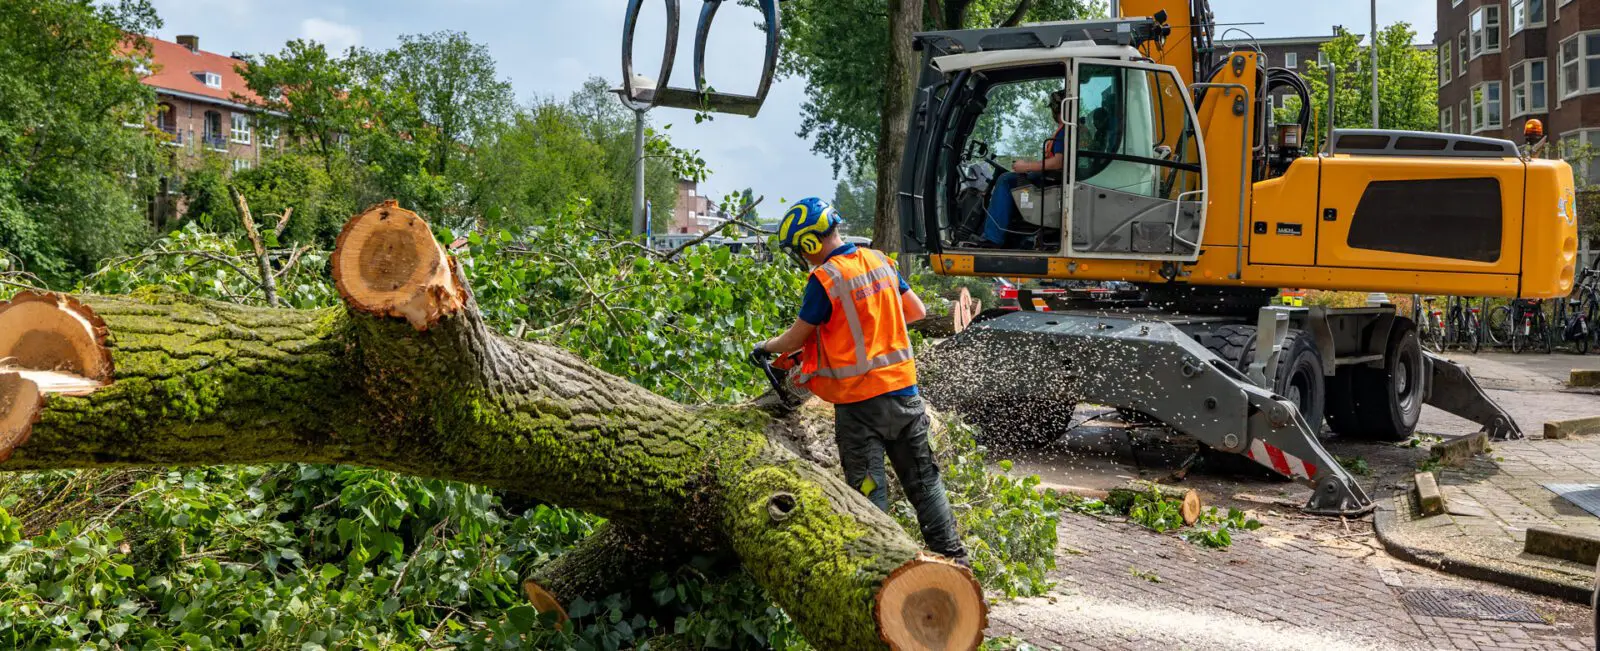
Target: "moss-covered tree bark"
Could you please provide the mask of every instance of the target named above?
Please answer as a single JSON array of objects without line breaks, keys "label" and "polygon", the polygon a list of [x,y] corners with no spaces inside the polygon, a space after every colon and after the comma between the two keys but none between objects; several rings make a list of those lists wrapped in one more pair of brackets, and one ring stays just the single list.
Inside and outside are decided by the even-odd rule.
[{"label": "moss-covered tree bark", "polygon": [[[756,409],[695,412],[591,367],[565,350],[496,336],[483,324],[460,274],[416,215],[387,203],[356,216],[346,227],[334,256],[334,274],[347,307],[320,311],[257,309],[159,293],[120,297],[26,297],[84,316],[47,327],[0,311],[0,358],[27,359],[27,366],[0,372],[0,445],[14,448],[0,470],[302,462],[357,464],[502,488],[606,517],[658,555],[685,549],[732,551],[819,649],[972,648],[980,638],[985,616],[981,592],[964,569],[925,555],[898,525],[835,477],[763,435],[766,415]],[[89,389],[53,390],[40,372],[83,376],[97,346],[111,362]],[[585,580],[575,575],[544,586],[558,605]],[[61,352],[18,356],[48,340]]]}]

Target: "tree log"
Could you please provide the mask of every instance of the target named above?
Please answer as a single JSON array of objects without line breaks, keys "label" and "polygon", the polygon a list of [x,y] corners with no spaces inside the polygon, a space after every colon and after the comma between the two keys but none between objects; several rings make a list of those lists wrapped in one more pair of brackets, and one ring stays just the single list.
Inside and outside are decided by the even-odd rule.
[{"label": "tree log", "polygon": [[1180,505],[1180,514],[1185,525],[1192,525],[1199,519],[1203,506],[1197,490],[1165,485],[1143,480],[1129,481],[1125,486],[1109,489],[1106,503],[1123,512],[1134,503],[1136,497],[1157,494],[1164,500],[1178,501]]},{"label": "tree log", "polygon": [[[46,356],[32,347],[11,363],[33,371],[72,370],[88,388],[46,395],[18,370],[0,376],[0,458],[12,454],[0,470],[300,462],[360,464],[416,475],[483,484],[600,515],[622,527],[695,549],[732,551],[816,648],[975,649],[987,620],[981,591],[968,570],[925,554],[895,522],[840,480],[763,435],[768,416],[756,408],[693,411],[591,367],[565,350],[496,336],[484,324],[458,266],[440,250],[423,220],[389,202],[364,211],[344,227],[332,265],[345,308],[314,311],[250,308],[153,291],[118,297],[25,297],[0,307],[0,341],[78,341]],[[48,305],[53,317],[20,324],[3,316],[30,303]]]}]

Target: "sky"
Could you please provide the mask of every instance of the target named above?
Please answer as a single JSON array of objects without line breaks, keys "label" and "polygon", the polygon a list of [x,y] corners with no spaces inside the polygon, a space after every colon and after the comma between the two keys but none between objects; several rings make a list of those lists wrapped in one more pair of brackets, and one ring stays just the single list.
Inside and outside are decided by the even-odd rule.
[{"label": "sky", "polygon": [[[456,29],[485,45],[496,61],[499,75],[511,81],[519,104],[539,98],[566,98],[592,75],[620,83],[622,26],[627,2],[622,0],[152,0],[165,24],[154,36],[171,41],[178,34],[198,34],[203,50],[226,54],[276,52],[291,38],[321,40],[338,52],[349,46],[387,48],[401,35]],[[699,150],[713,172],[701,192],[714,198],[748,187],[767,198],[763,213],[780,212],[779,202],[811,196],[833,197],[835,186],[831,157],[811,152],[811,143],[798,136],[806,87],[804,79],[784,79],[775,84],[759,117],[723,116],[697,126],[690,111],[657,108],[650,117],[657,125],[670,124],[669,134],[678,146]],[[1219,33],[1234,28],[1259,38],[1330,34],[1334,24],[1344,24],[1361,34],[1367,32],[1369,0],[1211,0],[1218,23],[1260,23],[1219,27]],[[754,25],[760,12],[724,3],[708,48],[708,79],[718,90],[750,92],[758,78],[765,37]],[[646,0],[637,35],[637,71],[653,76],[658,69],[664,38],[664,2]],[[1412,24],[1421,43],[1431,41],[1435,23],[1435,3],[1421,0],[1376,0],[1381,25],[1403,20]],[[693,77],[692,44],[700,2],[681,0],[679,51],[673,74],[674,85],[687,85]]]}]

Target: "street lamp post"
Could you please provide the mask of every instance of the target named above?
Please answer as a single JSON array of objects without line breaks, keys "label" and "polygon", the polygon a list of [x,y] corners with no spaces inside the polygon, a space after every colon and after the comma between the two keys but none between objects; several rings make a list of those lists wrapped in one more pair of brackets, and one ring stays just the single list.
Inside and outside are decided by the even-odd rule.
[{"label": "street lamp post", "polygon": [[630,97],[626,89],[618,88],[612,90],[624,105],[635,114],[634,153],[634,187],[632,211],[632,235],[636,238],[643,237],[647,231],[645,203],[645,126],[646,114],[651,107],[650,100],[655,93],[656,83],[653,79],[640,75],[635,75],[633,85],[634,95]]},{"label": "street lamp post", "polygon": [[1369,46],[1371,62],[1372,92],[1371,102],[1372,106],[1372,129],[1380,129],[1380,119],[1378,67],[1379,60],[1378,53],[1378,25],[1376,15],[1376,0],[1371,0],[1371,36],[1369,42]]}]

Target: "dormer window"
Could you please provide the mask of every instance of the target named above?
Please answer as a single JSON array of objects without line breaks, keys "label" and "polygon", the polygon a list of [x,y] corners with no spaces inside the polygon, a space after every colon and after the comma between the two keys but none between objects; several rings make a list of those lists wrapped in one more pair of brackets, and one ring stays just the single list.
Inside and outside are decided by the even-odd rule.
[{"label": "dormer window", "polygon": [[222,82],[220,74],[209,72],[202,72],[195,75],[202,80],[207,87],[217,89],[222,88]]},{"label": "dormer window", "polygon": [[279,87],[273,87],[268,93],[268,99],[271,101],[283,101],[283,90]]}]

